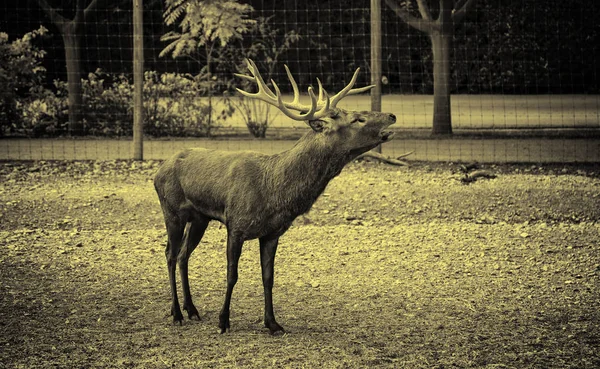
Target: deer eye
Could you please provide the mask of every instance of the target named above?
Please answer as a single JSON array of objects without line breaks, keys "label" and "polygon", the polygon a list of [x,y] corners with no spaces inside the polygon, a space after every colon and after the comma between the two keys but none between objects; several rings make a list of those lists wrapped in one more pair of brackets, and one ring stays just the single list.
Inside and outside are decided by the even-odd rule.
[{"label": "deer eye", "polygon": [[362,117],[355,117],[351,122],[351,124],[359,122],[360,123],[365,123],[366,121],[367,120]]}]

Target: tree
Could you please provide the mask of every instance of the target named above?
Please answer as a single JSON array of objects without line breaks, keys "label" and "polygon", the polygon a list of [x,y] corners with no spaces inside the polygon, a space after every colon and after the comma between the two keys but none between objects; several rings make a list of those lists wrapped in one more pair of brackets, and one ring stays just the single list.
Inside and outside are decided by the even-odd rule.
[{"label": "tree", "polygon": [[81,77],[82,73],[81,62],[81,41],[83,33],[83,27],[85,22],[96,9],[97,0],[93,0],[85,7],[87,0],[76,0],[76,8],[73,18],[69,19],[59,13],[57,9],[50,6],[46,0],[37,0],[39,5],[47,15],[60,32],[64,43],[67,75],[69,119],[69,124],[68,129],[70,134],[81,133],[80,126],[81,122],[82,102],[82,90]]},{"label": "tree", "polygon": [[452,134],[451,112],[450,73],[450,62],[453,39],[456,25],[463,20],[469,8],[474,4],[476,0],[438,0],[437,17],[433,16],[432,12],[425,0],[416,0],[421,19],[410,12],[411,6],[411,1],[385,0],[386,4],[405,22],[412,27],[427,34],[430,38],[432,47],[433,57],[434,103],[433,125],[432,134],[437,135]]},{"label": "tree", "polygon": [[170,54],[175,58],[184,56],[193,58],[203,65],[197,77],[208,96],[208,126],[212,125],[213,115],[213,105],[212,98],[220,81],[215,74],[215,66],[228,61],[218,56],[226,55],[225,49],[233,40],[241,40],[243,34],[249,32],[252,26],[256,24],[256,20],[248,19],[248,14],[255,9],[248,4],[241,4],[236,0],[166,0],[165,23],[169,26],[177,24],[181,32],[171,31],[160,37],[164,41],[172,41],[160,53],[161,57]]}]

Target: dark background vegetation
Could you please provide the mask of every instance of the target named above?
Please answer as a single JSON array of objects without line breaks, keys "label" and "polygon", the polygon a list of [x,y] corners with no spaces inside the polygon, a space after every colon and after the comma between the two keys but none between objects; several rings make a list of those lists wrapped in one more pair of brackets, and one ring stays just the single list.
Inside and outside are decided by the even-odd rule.
[{"label": "dark background vegetation", "polygon": [[[513,0],[478,1],[463,24],[459,26],[455,42],[453,69],[453,91],[459,93],[526,94],[533,93],[598,93],[600,89],[597,70],[600,23],[597,19],[600,6],[596,0],[557,1]],[[252,17],[272,15],[271,24],[283,33],[296,30],[302,37],[281,59],[294,70],[300,84],[309,84],[317,76],[326,76],[325,84],[335,89],[344,82],[347,73],[359,65],[369,65],[369,1],[343,1],[251,0],[250,4],[256,9]],[[384,87],[383,93],[430,93],[432,89],[431,52],[427,37],[408,26],[383,5],[383,73],[390,83]],[[85,72],[92,72],[99,68],[110,74],[130,73],[132,66],[132,24],[131,1],[107,0],[100,3],[91,23],[86,24],[83,55]],[[60,36],[34,0],[21,1],[5,1],[0,12],[0,30],[9,34],[10,41],[44,24],[50,31],[50,35],[41,40],[39,47],[48,53],[44,60],[49,86],[55,78],[66,80],[63,45]],[[159,0],[145,0],[144,5],[145,59],[146,69],[161,72],[198,73],[198,62],[183,59],[159,58],[158,54],[167,45],[159,38],[169,30],[163,22],[164,3]],[[55,6],[66,4],[69,0],[48,0]],[[368,74],[363,74],[359,83],[366,82]]]}]

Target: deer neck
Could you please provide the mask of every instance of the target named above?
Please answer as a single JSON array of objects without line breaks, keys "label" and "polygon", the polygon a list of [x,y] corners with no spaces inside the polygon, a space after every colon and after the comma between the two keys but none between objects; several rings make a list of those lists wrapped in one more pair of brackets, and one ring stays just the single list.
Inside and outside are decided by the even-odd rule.
[{"label": "deer neck", "polygon": [[308,211],[319,196],[325,189],[330,180],[340,173],[346,163],[348,155],[340,151],[328,142],[325,136],[311,131],[302,137],[291,149],[276,155],[272,157],[274,161],[271,167],[273,171],[270,176],[273,194],[278,197],[277,203],[292,207],[294,213],[300,214]]}]

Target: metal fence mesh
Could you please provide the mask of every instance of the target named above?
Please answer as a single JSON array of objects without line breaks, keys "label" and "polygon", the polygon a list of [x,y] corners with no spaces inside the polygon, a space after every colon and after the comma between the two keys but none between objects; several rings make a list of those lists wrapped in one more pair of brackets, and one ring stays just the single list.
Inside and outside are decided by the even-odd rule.
[{"label": "metal fence mesh", "polygon": [[[382,0],[382,110],[397,115],[399,138],[383,147],[385,154],[396,155],[415,150],[413,159],[462,161],[597,162],[600,150],[600,85],[597,72],[599,28],[595,20],[600,6],[595,0],[537,2],[533,0],[477,1],[463,22],[457,25],[452,44],[451,75],[453,139],[430,139],[433,114],[433,83],[431,42],[427,35],[407,25]],[[247,17],[260,24],[223,48],[219,40],[198,48],[189,56],[160,55],[170,41],[160,40],[167,32],[180,30],[176,25],[165,25],[166,1],[144,1],[145,123],[145,158],[161,159],[186,146],[204,146],[228,150],[249,149],[273,153],[284,149],[308,128],[301,122],[293,122],[272,110],[265,140],[253,139],[239,109],[223,119],[219,114],[229,105],[221,100],[224,93],[231,97],[244,56],[254,55],[263,73],[276,80],[286,93],[290,93],[283,65],[288,64],[303,91],[320,77],[329,92],[341,89],[358,66],[362,69],[357,85],[370,84],[370,1],[257,0],[243,3],[254,7]],[[0,117],[0,159],[107,159],[130,158],[129,140],[132,121],[132,1],[27,0],[0,4],[1,81],[4,85]],[[75,125],[69,123],[68,71],[83,78],[81,110]],[[78,19],[77,4],[89,7],[77,29],[78,44],[70,43],[65,26]],[[346,99],[339,106],[353,110],[370,110],[370,98],[367,94]],[[415,16],[419,15],[415,2],[397,2]],[[438,1],[429,1],[434,15]],[[42,26],[48,31],[31,34]],[[213,0],[204,4],[226,2]]]}]

